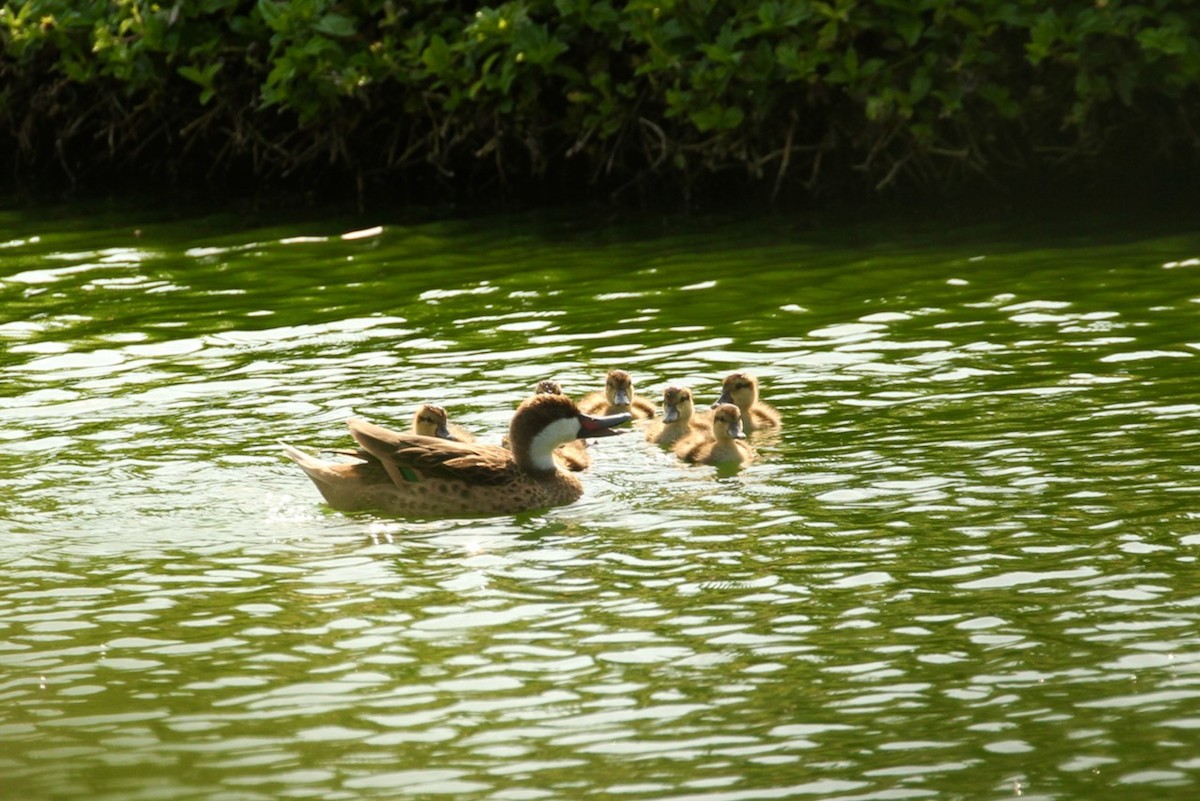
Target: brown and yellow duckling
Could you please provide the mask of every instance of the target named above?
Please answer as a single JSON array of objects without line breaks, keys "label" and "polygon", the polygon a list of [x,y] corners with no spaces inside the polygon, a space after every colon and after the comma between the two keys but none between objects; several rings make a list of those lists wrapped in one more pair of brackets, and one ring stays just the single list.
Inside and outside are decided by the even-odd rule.
[{"label": "brown and yellow duckling", "polygon": [[579,402],[580,408],[587,413],[605,415],[611,414],[628,413],[635,419],[653,419],[657,411],[653,403],[637,396],[630,374],[624,370],[614,369],[607,374],[604,391],[587,393]]},{"label": "brown and yellow duckling", "polygon": [[[412,418],[411,434],[432,437],[461,442],[475,442],[475,437],[457,425],[449,423],[447,414],[444,408],[436,404],[424,403],[417,407]],[[368,459],[368,455],[363,449],[327,448],[323,452],[354,457],[360,459]]]},{"label": "brown and yellow duckling", "polygon": [[717,465],[735,465],[751,461],[755,456],[755,451],[746,441],[741,426],[741,412],[735,404],[725,403],[714,407],[711,430],[703,432],[697,432],[678,443],[675,448],[676,455],[687,462]]},{"label": "brown and yellow duckling", "polygon": [[324,462],[284,442],[285,453],[303,469],[330,506],[342,511],[379,511],[414,517],[446,517],[476,515],[501,515],[573,503],[584,491],[578,478],[559,469],[552,453],[557,446],[581,437],[601,437],[621,433],[611,428],[629,420],[628,413],[602,417],[584,415],[566,395],[538,394],[521,403],[510,423],[509,436],[514,449],[395,432],[354,418],[347,423],[364,456],[349,463]]},{"label": "brown and yellow duckling", "polygon": [[461,442],[475,442],[475,437],[461,427],[448,421],[448,416],[444,408],[436,404],[426,403],[420,405],[415,411],[412,423],[412,433],[424,436],[436,437]]},{"label": "brown and yellow duckling", "polygon": [[672,446],[677,442],[695,431],[706,431],[709,425],[708,418],[712,413],[705,412],[702,416],[695,414],[693,397],[689,388],[677,386],[667,386],[663,392],[663,412],[661,420],[655,420],[644,430],[647,441],[666,447]]},{"label": "brown and yellow duckling", "polygon": [[723,381],[722,392],[714,407],[720,404],[729,403],[735,404],[741,412],[743,431],[748,433],[763,429],[778,428],[781,424],[781,415],[777,410],[759,400],[757,378],[745,372],[736,372],[727,376]]},{"label": "brown and yellow duckling", "polygon": [[[559,466],[565,469],[577,472],[585,470],[590,466],[590,455],[587,449],[588,443],[583,439],[575,439],[558,447],[554,451],[554,457]],[[535,388],[535,394],[564,395],[561,385],[556,381],[548,379],[539,382]],[[501,445],[505,448],[510,448],[509,436],[505,435],[502,439]]]}]

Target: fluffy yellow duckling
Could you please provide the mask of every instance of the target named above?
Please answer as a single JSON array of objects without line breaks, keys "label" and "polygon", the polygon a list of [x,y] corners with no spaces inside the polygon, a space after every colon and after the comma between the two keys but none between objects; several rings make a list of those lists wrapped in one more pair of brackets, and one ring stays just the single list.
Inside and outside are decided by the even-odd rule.
[{"label": "fluffy yellow duckling", "polygon": [[[475,437],[460,427],[448,422],[448,416],[444,408],[436,404],[426,403],[417,407],[412,418],[411,433],[416,435],[433,437],[460,442],[475,442]],[[365,459],[368,455],[361,449],[326,448],[323,452]]]},{"label": "fluffy yellow duckling", "polygon": [[689,388],[677,386],[667,386],[663,392],[663,412],[661,420],[656,420],[647,427],[645,433],[647,441],[666,447],[670,447],[692,432],[708,430],[710,413],[704,413],[702,417],[695,414],[693,397]]},{"label": "fluffy yellow duckling", "polygon": [[740,409],[742,420],[742,429],[747,433],[766,428],[778,428],[781,424],[781,415],[777,410],[758,399],[758,383],[756,377],[744,372],[736,372],[727,376],[723,381],[722,392],[714,407],[720,404],[733,403]]},{"label": "fluffy yellow duckling", "polygon": [[636,395],[632,379],[628,372],[615,368],[607,374],[604,391],[587,393],[579,402],[580,409],[589,414],[603,415],[627,413],[634,419],[652,419],[656,413],[654,404]]},{"label": "fluffy yellow duckling", "polygon": [[752,460],[755,456],[755,451],[745,440],[745,436],[741,429],[741,412],[735,404],[724,403],[714,408],[711,432],[698,432],[679,442],[674,450],[677,456],[687,462],[719,465],[740,464]]},{"label": "fluffy yellow duckling", "polygon": [[412,433],[424,436],[431,436],[461,442],[475,442],[475,437],[459,426],[449,423],[447,414],[444,408],[434,404],[427,403],[419,406],[415,411],[412,423]]}]

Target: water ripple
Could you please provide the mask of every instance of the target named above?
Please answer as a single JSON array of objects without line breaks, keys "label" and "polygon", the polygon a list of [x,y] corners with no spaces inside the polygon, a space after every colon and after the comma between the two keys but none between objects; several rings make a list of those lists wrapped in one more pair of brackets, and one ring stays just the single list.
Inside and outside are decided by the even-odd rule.
[{"label": "water ripple", "polygon": [[[1200,680],[1200,595],[1195,591],[1197,406],[1186,343],[1200,272],[1147,266],[1182,263],[1195,243],[1147,242],[1125,249],[992,251],[982,260],[946,251],[875,253],[876,270],[856,248],[824,252],[810,243],[696,234],[666,241],[478,233],[440,224],[415,228],[331,224],[326,228],[253,231],[208,242],[54,244],[49,236],[12,238],[1,251],[0,296],[20,318],[0,323],[0,372],[11,388],[0,401],[0,553],[0,730],[6,786],[25,797],[338,797],[571,798],[590,795],[717,801],[808,796],[836,799],[1035,795],[1058,799],[1093,797],[1095,783],[1162,795],[1195,787],[1200,763],[1186,755]],[[788,423],[776,436],[754,435],[761,461],[734,474],[683,465],[633,432],[596,444],[585,497],[575,506],[498,520],[407,521],[330,512],[278,452],[275,439],[348,445],[343,419],[354,412],[402,426],[416,403],[436,398],[486,441],[499,441],[513,407],[541,377],[557,377],[576,394],[599,388],[606,369],[633,369],[639,392],[654,398],[667,383],[687,382],[707,406],[726,371],[751,368]],[[732,263],[759,267],[752,280],[728,280]],[[1068,281],[1081,266],[1104,281]]]}]

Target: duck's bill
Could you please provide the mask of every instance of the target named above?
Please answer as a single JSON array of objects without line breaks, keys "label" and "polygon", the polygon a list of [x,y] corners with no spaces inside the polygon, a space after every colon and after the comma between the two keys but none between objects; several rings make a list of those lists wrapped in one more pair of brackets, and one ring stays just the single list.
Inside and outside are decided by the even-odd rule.
[{"label": "duck's bill", "polygon": [[712,408],[715,408],[720,405],[726,403],[733,403],[731,394],[727,391],[723,391],[719,398],[712,404]]},{"label": "duck's bill", "polygon": [[736,439],[745,439],[747,438],[743,431],[738,425],[734,425],[729,428],[729,434],[731,438]]},{"label": "duck's bill", "polygon": [[454,441],[456,441],[456,439],[451,433],[446,424],[440,424],[435,431],[437,437],[443,439]]},{"label": "duck's bill", "polygon": [[679,419],[679,413],[677,407],[673,405],[669,405],[665,407],[663,415],[663,422],[668,423],[674,422]]},{"label": "duck's bill", "polygon": [[631,402],[631,394],[624,390],[619,389],[614,392],[613,399],[613,405],[618,406],[628,406]]},{"label": "duck's bill", "polygon": [[576,438],[609,436],[624,433],[612,428],[632,420],[632,415],[627,412],[613,415],[603,416],[578,415],[580,427]]}]

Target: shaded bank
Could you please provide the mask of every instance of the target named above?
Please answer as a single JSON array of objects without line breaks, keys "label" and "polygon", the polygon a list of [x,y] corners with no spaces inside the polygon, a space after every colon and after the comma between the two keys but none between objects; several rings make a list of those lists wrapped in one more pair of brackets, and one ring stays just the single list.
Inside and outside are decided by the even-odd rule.
[{"label": "shaded bank", "polygon": [[1039,193],[1048,185],[1173,188],[1196,177],[1200,11],[1178,3],[1063,2],[1051,8],[1029,0],[1004,3],[929,1],[879,4],[800,2],[607,2],[528,0],[487,7],[462,2],[181,0],[160,4],[28,0],[0,8],[0,147],[12,156],[7,188],[100,189],[167,187],[224,192],[305,190],[327,196],[381,195],[400,200],[560,199],[645,197],[782,199],[944,196],[949,193]]}]

